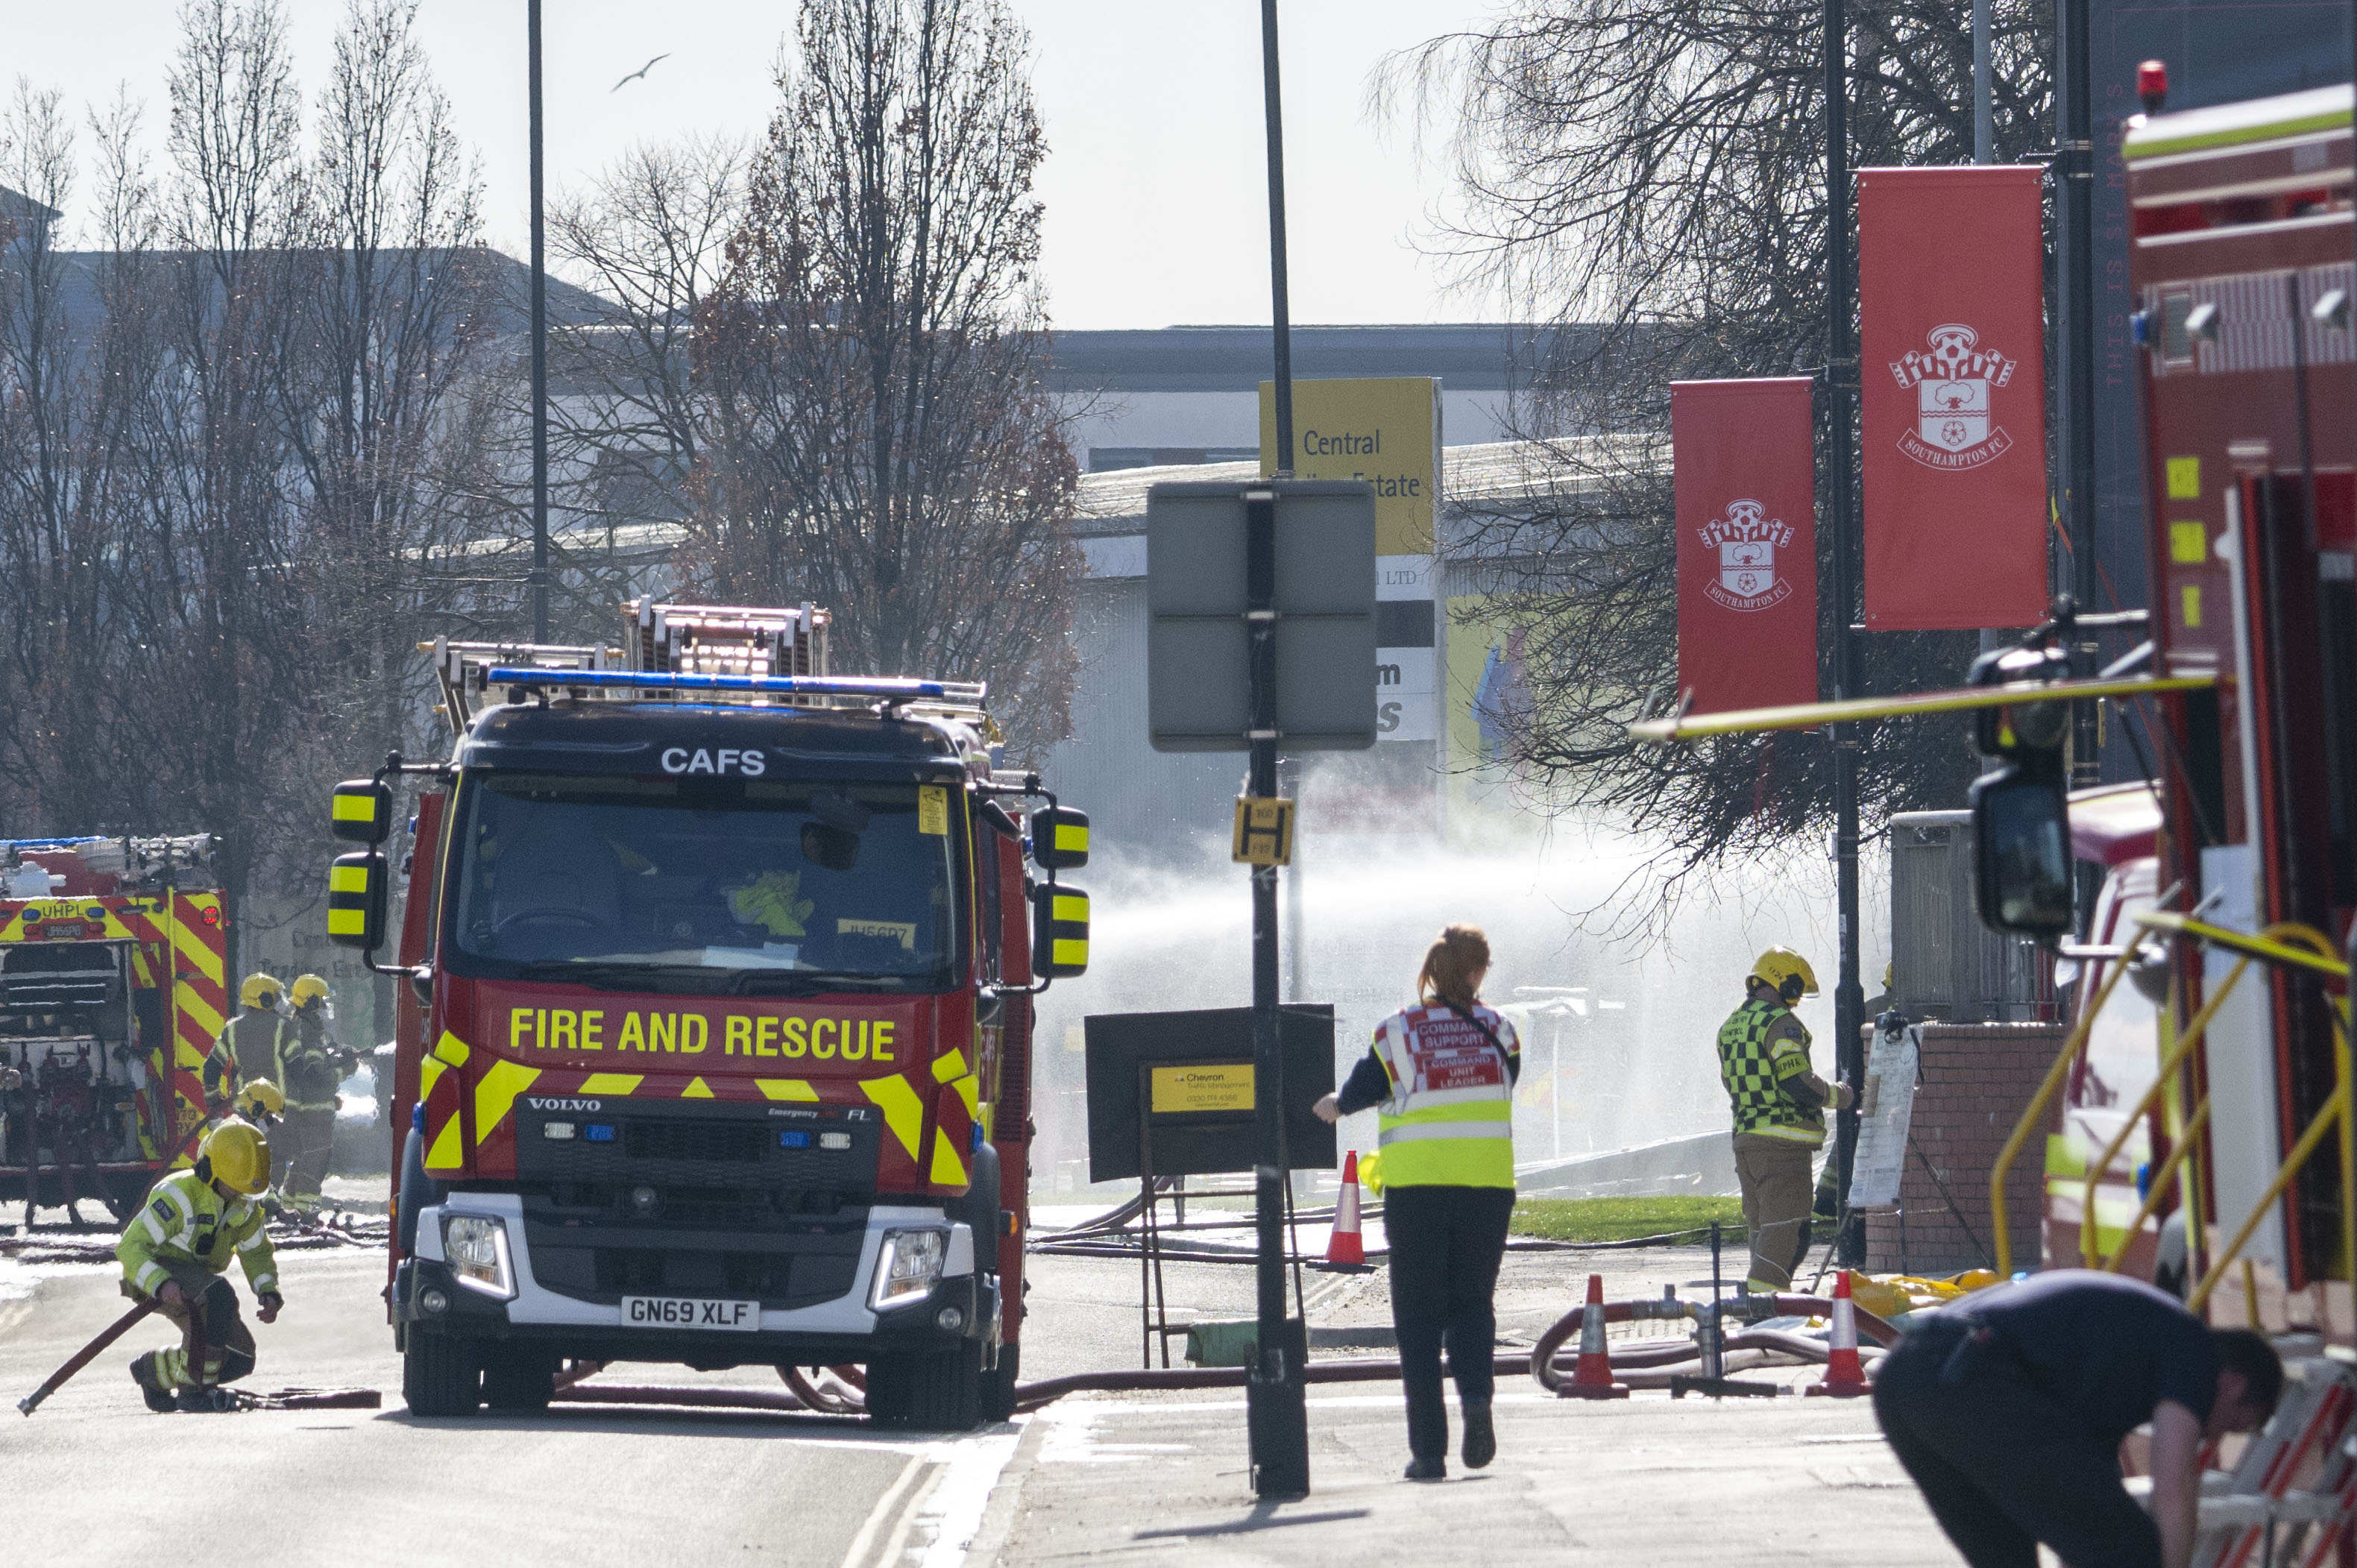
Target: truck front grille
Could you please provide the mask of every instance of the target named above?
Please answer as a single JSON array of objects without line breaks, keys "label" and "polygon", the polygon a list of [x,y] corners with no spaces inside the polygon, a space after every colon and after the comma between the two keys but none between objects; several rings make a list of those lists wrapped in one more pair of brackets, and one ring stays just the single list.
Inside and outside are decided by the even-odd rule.
[{"label": "truck front grille", "polygon": [[762,1161],[773,1137],[770,1128],[759,1122],[659,1119],[634,1117],[622,1122],[624,1152],[631,1159],[716,1163],[757,1164]]}]

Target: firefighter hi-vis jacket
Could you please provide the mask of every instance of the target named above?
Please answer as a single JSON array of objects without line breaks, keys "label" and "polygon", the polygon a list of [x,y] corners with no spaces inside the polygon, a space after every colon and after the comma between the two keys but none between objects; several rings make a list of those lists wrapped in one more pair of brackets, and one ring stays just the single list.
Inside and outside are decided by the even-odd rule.
[{"label": "firefighter hi-vis jacket", "polygon": [[1384,1186],[1514,1187],[1512,1133],[1512,1077],[1506,1056],[1520,1049],[1512,1026],[1496,1012],[1477,1004],[1470,1013],[1498,1043],[1494,1044],[1473,1021],[1443,1004],[1412,1007],[1388,1017],[1375,1031],[1373,1048],[1392,1085],[1392,1097],[1378,1107],[1378,1137]]},{"label": "firefighter hi-vis jacket", "polygon": [[199,1267],[210,1273],[224,1273],[233,1252],[256,1295],[278,1292],[274,1252],[265,1231],[264,1212],[249,1198],[222,1199],[209,1181],[200,1180],[192,1168],[167,1175],[152,1188],[141,1211],[127,1225],[116,1250],[126,1280],[141,1295],[152,1295],[176,1268]]},{"label": "firefighter hi-vis jacket", "polygon": [[1810,1035],[1792,1013],[1779,1003],[1748,1000],[1725,1021],[1717,1038],[1723,1084],[1729,1096],[1735,1133],[1767,1136],[1816,1147],[1824,1138],[1822,1085],[1811,1071]]}]

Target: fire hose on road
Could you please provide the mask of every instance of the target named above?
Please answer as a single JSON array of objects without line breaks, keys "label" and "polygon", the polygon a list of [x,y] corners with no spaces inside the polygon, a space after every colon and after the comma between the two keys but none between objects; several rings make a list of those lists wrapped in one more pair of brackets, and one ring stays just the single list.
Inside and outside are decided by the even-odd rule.
[{"label": "fire hose on road", "polygon": [[[555,1399],[576,1403],[650,1404],[849,1414],[860,1412],[862,1379],[856,1367],[827,1369],[835,1388],[813,1384],[799,1368],[780,1369],[790,1392],[743,1389],[676,1389],[581,1384],[597,1366],[591,1364],[563,1380]],[[1172,1391],[1245,1387],[1248,1370],[1241,1367],[1191,1367],[1079,1373],[1022,1384],[1015,1391],[1017,1412],[1031,1412],[1071,1393]],[[1791,1330],[1752,1326],[1727,1331],[1723,1337],[1724,1367],[1730,1370],[1765,1366],[1823,1364],[1828,1354],[1825,1341]],[[1609,1351],[1612,1367],[1632,1387],[1661,1388],[1703,1359],[1700,1338],[1665,1338],[1623,1343]],[[1560,1391],[1564,1371],[1555,1359],[1582,1326],[1584,1308],[1575,1308],[1549,1328],[1530,1351],[1498,1354],[1492,1364],[1499,1378],[1530,1375],[1551,1392]],[[1305,1381],[1313,1384],[1394,1381],[1402,1374],[1397,1358],[1351,1358],[1309,1361],[1303,1369]],[[1607,1324],[1656,1320],[1702,1322],[1709,1305],[1663,1297],[1605,1304]],[[1834,1304],[1819,1297],[1782,1294],[1749,1298],[1753,1309],[1781,1316],[1830,1317]],[[1870,1359],[1899,1338],[1899,1330],[1869,1312],[1857,1311],[1858,1326]]]}]

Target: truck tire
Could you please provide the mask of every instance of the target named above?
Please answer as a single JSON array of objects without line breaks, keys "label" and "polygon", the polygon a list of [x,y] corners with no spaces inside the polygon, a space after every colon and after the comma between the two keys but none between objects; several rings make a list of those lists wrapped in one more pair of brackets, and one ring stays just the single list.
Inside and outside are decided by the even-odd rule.
[{"label": "truck tire", "polygon": [[1001,1346],[996,1368],[982,1374],[980,1395],[980,1414],[985,1423],[1006,1422],[1015,1412],[1019,1369],[1020,1346]]},{"label": "truck tire", "polygon": [[490,1410],[508,1413],[539,1413],[545,1411],[554,1394],[554,1364],[552,1359],[529,1348],[493,1346],[485,1352],[482,1383],[482,1400]]},{"label": "truck tire", "polygon": [[944,1350],[885,1357],[868,1363],[866,1396],[869,1415],[880,1423],[925,1431],[963,1432],[981,1423],[984,1379],[979,1341],[966,1340]]},{"label": "truck tire", "polygon": [[446,1335],[413,1325],[406,1337],[404,1358],[403,1390],[404,1400],[413,1415],[431,1417],[473,1416],[480,1404],[481,1377],[474,1354],[468,1347]]}]

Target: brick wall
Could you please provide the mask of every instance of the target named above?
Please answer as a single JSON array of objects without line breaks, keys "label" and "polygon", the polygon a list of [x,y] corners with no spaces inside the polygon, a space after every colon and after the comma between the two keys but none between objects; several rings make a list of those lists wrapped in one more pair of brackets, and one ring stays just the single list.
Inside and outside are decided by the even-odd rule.
[{"label": "brick wall", "polygon": [[[1919,1083],[1898,1212],[1867,1216],[1868,1271],[1900,1271],[1903,1229],[1905,1270],[1922,1276],[1992,1265],[1993,1232],[1988,1186],[1996,1157],[2061,1048],[2065,1031],[2059,1024],[1928,1024],[1922,1026]],[[2007,1179],[2007,1205],[2015,1269],[2039,1266],[2045,1127],[2027,1140]]]}]

